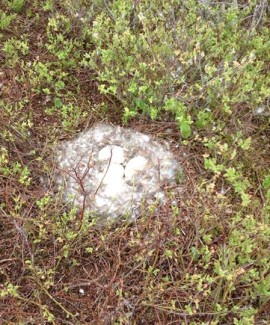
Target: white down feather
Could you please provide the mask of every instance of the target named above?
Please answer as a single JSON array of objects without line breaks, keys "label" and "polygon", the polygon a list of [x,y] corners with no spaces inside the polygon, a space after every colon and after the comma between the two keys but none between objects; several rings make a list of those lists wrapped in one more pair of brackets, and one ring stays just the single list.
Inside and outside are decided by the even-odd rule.
[{"label": "white down feather", "polygon": [[75,139],[63,143],[57,153],[57,158],[60,172],[58,176],[57,181],[64,193],[64,201],[74,203],[79,209],[85,204],[87,212],[97,214],[109,218],[114,218],[126,214],[133,218],[138,215],[142,201],[150,203],[156,199],[163,203],[166,197],[162,187],[164,183],[175,184],[176,173],[180,170],[180,166],[166,144],[164,145],[154,140],[149,136],[133,130],[105,124],[98,124],[86,132],[81,134]]}]

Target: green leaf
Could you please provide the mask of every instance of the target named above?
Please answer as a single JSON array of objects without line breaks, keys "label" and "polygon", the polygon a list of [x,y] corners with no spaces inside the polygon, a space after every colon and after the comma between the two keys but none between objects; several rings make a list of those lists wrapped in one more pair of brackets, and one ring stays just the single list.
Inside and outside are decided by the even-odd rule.
[{"label": "green leaf", "polygon": [[64,88],[65,87],[65,83],[61,80],[57,81],[55,84],[55,88],[56,86],[57,90],[60,90]]},{"label": "green leaf", "polygon": [[264,180],[262,186],[263,184],[263,188],[266,189],[270,188],[270,175],[267,175]]},{"label": "green leaf", "polygon": [[18,13],[21,11],[24,5],[24,2],[26,1],[22,0],[13,0],[11,4],[11,9]]},{"label": "green leaf", "polygon": [[224,166],[221,164],[217,164],[217,162],[215,158],[205,158],[204,161],[204,166],[205,168],[210,170],[216,174],[220,174],[224,169]]},{"label": "green leaf", "polygon": [[54,100],[54,104],[56,108],[61,108],[63,106],[62,102],[60,98],[55,98]]},{"label": "green leaf", "polygon": [[180,124],[180,128],[181,134],[183,137],[184,138],[188,138],[191,134],[191,128],[189,124],[186,121],[182,121]]},{"label": "green leaf", "polygon": [[171,250],[167,249],[165,251],[165,256],[168,258],[172,259],[173,255],[173,252]]}]

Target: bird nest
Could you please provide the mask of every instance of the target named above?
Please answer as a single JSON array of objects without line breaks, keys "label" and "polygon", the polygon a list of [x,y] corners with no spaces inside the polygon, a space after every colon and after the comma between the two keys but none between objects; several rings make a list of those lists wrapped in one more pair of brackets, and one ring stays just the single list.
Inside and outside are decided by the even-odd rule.
[{"label": "bird nest", "polygon": [[86,132],[79,135],[76,139],[62,143],[57,153],[57,157],[59,173],[57,179],[57,183],[62,190],[64,201],[73,204],[85,213],[98,215],[107,219],[113,219],[125,215],[133,218],[137,217],[140,212],[142,204],[153,205],[165,204],[166,198],[166,186],[175,186],[178,173],[181,169],[179,164],[170,150],[168,143],[160,143],[154,140],[149,136],[133,130],[105,124],[98,124]]}]

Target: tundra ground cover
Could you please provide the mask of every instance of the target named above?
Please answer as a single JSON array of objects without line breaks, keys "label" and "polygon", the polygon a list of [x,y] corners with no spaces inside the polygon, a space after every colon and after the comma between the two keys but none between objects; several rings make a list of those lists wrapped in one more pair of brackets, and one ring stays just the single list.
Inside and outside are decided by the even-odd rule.
[{"label": "tundra ground cover", "polygon": [[[269,104],[270,100],[269,3],[265,1],[171,1],[53,1],[3,0],[0,5],[0,41],[1,45],[0,104],[0,232],[0,312],[1,322],[9,324],[38,324],[46,322],[56,324],[268,324],[270,304],[269,246],[270,242],[270,183]],[[62,141],[70,139],[100,121],[124,125],[172,142],[185,174],[182,197],[176,197],[157,214],[155,209],[147,209],[136,222],[101,226],[64,205],[55,192],[54,183],[45,188],[40,180],[43,175],[53,175],[55,170],[54,147]]]}]

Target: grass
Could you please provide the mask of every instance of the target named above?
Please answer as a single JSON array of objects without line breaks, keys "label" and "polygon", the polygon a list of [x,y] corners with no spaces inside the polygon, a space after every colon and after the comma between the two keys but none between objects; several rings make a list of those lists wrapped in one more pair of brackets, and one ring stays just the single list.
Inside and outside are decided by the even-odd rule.
[{"label": "grass", "polygon": [[[266,0],[210,3],[196,1],[90,1],[3,1],[0,5],[0,89],[1,93],[0,106],[0,318],[3,324],[232,324],[270,324],[270,294],[269,255],[270,221],[269,96],[270,92],[269,69],[269,24],[270,8]],[[137,221],[99,226],[94,219],[86,219],[63,204],[52,181],[46,188],[40,178],[55,175],[54,148],[61,141],[71,138],[99,121],[122,125],[171,141],[172,149],[184,168],[183,192],[156,213],[154,209],[146,209]]]}]

